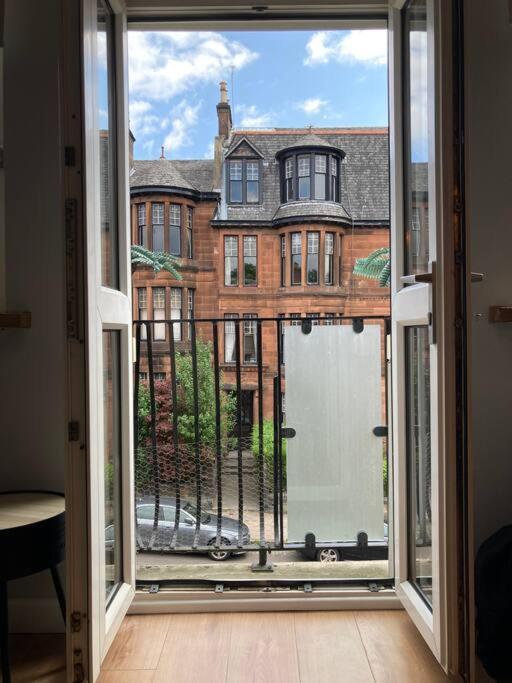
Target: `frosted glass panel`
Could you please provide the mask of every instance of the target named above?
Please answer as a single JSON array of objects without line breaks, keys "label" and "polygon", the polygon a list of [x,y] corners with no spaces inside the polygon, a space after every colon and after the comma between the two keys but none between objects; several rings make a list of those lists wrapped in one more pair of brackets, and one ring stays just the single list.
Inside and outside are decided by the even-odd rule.
[{"label": "frosted glass panel", "polygon": [[334,326],[314,326],[308,335],[302,333],[301,327],[289,326],[285,330],[286,366],[286,426],[296,430],[296,437],[287,441],[288,542],[303,542],[308,531],[315,534],[317,542],[355,541],[359,531],[366,531],[369,541],[384,540],[383,459],[383,440],[373,434],[374,427],[383,424],[383,381],[381,357],[381,326],[365,324],[364,330],[358,335],[350,325]]}]

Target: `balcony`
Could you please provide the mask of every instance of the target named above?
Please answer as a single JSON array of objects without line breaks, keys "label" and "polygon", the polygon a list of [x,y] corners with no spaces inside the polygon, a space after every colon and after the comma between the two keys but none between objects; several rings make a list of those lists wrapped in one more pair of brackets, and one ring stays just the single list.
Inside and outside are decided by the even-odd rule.
[{"label": "balcony", "polygon": [[[388,460],[387,439],[388,319],[383,317],[317,319],[305,316],[300,318],[259,318],[248,321],[244,318],[200,320],[137,321],[133,324],[136,343],[135,382],[135,441],[136,525],[138,556],[137,576],[140,585],[215,582],[258,582],[264,574],[266,580],[292,582],[368,579],[385,583],[391,578],[388,565]],[[178,350],[174,339],[189,339],[190,350]],[[162,338],[164,327],[166,343],[155,345],[154,337]]]}]

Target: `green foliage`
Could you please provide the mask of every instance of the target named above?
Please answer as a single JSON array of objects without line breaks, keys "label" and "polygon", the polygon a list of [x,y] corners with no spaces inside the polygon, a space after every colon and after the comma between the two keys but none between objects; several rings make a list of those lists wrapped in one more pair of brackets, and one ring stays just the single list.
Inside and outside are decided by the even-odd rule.
[{"label": "green foliage", "polygon": [[167,271],[172,274],[174,278],[181,280],[182,276],[179,272],[180,263],[177,257],[166,252],[153,252],[142,246],[138,245],[132,245],[131,250],[131,259],[132,265],[140,265],[150,267],[156,272],[163,270]]},{"label": "green foliage", "polygon": [[[211,344],[197,340],[196,347],[198,385],[199,439],[204,446],[214,446],[216,439],[215,389],[214,372],[211,361]],[[178,394],[178,428],[181,441],[188,444],[195,444],[194,392],[192,355],[188,353],[179,353],[176,357],[176,372],[179,389]],[[220,400],[221,406],[221,437],[224,442],[233,428],[235,420],[235,397],[221,390]]]},{"label": "green foliage", "polygon": [[[265,464],[265,468],[267,472],[273,472],[274,458],[274,424],[272,419],[267,418],[263,420],[263,453]],[[251,438],[252,442],[251,447],[257,462],[259,454],[259,426],[256,422],[253,426]],[[286,479],[286,440],[282,439],[282,452],[283,474]]]},{"label": "green foliage", "polygon": [[354,275],[365,278],[378,281],[380,287],[384,287],[389,286],[390,282],[391,269],[390,258],[390,251],[388,247],[384,247],[374,251],[366,257],[362,258],[356,259],[353,271]]}]

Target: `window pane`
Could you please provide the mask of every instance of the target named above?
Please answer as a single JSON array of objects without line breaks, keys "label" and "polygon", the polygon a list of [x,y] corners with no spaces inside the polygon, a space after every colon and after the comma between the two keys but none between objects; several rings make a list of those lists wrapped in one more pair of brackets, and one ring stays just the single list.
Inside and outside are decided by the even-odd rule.
[{"label": "window pane", "polygon": [[406,107],[406,121],[408,129],[406,135],[406,162],[405,166],[406,184],[405,260],[405,273],[410,274],[427,271],[429,259],[428,188],[428,95],[427,72],[427,11],[426,0],[412,0],[405,12],[406,29],[405,34],[405,78],[407,86],[405,103]]},{"label": "window pane", "polygon": [[307,258],[307,284],[319,284],[319,276],[318,267],[319,261],[318,254],[312,254],[308,253]]},{"label": "window pane", "polygon": [[[182,318],[182,288],[171,288],[171,320],[178,320]],[[174,341],[181,341],[182,337],[181,332],[181,323],[176,323],[172,324],[173,330]]]},{"label": "window pane", "polygon": [[317,173],[315,175],[315,199],[320,200],[326,200],[326,175]]},{"label": "window pane", "polygon": [[118,259],[118,234],[116,201],[117,192],[116,145],[115,76],[114,43],[114,17],[108,5],[101,0],[97,2],[97,98],[99,130],[99,185],[98,189],[100,204],[102,284],[107,287],[118,288],[119,284]]},{"label": "window pane", "polygon": [[225,236],[224,240],[225,260],[225,285],[229,286],[238,285],[238,237]]},{"label": "window pane", "polygon": [[121,483],[121,452],[120,373],[120,331],[103,331],[103,391],[104,413],[104,469],[105,529],[106,539],[105,548],[105,587],[107,603],[113,595],[117,587],[123,581],[122,552]]},{"label": "window pane", "polygon": [[257,242],[255,236],[245,236],[243,245],[244,251],[244,284],[251,286],[257,284]]},{"label": "window pane", "polygon": [[244,345],[244,352],[243,363],[252,363],[256,362],[256,339],[257,329],[256,322],[251,319],[257,317],[253,314],[244,314],[244,318],[243,329],[244,337],[243,341]]},{"label": "window pane", "polygon": [[170,253],[177,256],[181,256],[181,228],[175,225],[171,225],[170,228],[169,237]]},{"label": "window pane", "polygon": [[169,208],[169,221],[171,225],[181,225],[181,208],[179,204],[171,204]]},{"label": "window pane", "polygon": [[408,567],[409,579],[416,587],[429,606],[432,607],[432,517],[431,450],[430,397],[430,351],[428,327],[408,327],[405,332],[406,350],[406,381],[407,439],[408,503],[408,522],[409,550]]},{"label": "window pane", "polygon": [[246,174],[247,180],[259,180],[259,162],[249,162],[249,160],[246,164]]},{"label": "window pane", "polygon": [[299,156],[298,161],[298,173],[299,177],[304,177],[310,175],[310,156]]},{"label": "window pane", "polygon": [[242,180],[242,161],[230,161],[230,180]]},{"label": "window pane", "polygon": [[164,203],[153,203],[151,208],[152,210],[152,216],[153,252],[164,251]]},{"label": "window pane", "polygon": [[[225,349],[224,359],[226,363],[233,363],[236,361],[235,336],[235,322],[225,322],[224,327]],[[234,319],[238,318],[238,314],[225,314],[225,319]]]},{"label": "window pane", "polygon": [[310,177],[299,177],[299,186],[298,199],[310,199]]},{"label": "window pane", "polygon": [[[153,288],[153,316],[155,320],[165,320],[165,288],[161,287]],[[166,336],[165,331],[165,323],[155,323],[154,328],[154,337],[155,341],[160,341],[165,340]]]},{"label": "window pane", "polygon": [[259,181],[247,181],[247,203],[259,203]]},{"label": "window pane", "polygon": [[230,201],[234,203],[242,203],[242,181],[230,181]]}]

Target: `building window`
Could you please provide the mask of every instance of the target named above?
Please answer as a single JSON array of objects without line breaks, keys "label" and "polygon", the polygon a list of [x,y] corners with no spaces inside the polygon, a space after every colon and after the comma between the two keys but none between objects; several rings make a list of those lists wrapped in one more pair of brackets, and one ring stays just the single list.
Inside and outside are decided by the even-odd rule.
[{"label": "building window", "polygon": [[170,253],[176,256],[181,256],[181,205],[177,204],[170,204],[169,209],[169,247]]},{"label": "building window", "polygon": [[243,363],[248,364],[255,363],[257,359],[256,352],[256,345],[257,325],[255,319],[258,317],[254,314],[248,313],[243,315],[244,320],[243,327]]},{"label": "building window", "polygon": [[193,208],[187,206],[187,256],[189,259],[193,259]]},{"label": "building window", "polygon": [[282,393],[281,398],[281,411],[282,423],[285,424],[286,422],[286,406],[285,395],[286,394]]},{"label": "building window", "polygon": [[[187,316],[190,321],[194,318],[194,300],[195,290],[191,289],[188,289],[187,302]],[[191,326],[189,323],[188,328],[188,339],[191,340]]]},{"label": "building window", "polygon": [[330,156],[331,164],[331,182],[330,199],[333,201],[339,201],[339,195],[338,172],[338,159],[334,156]]},{"label": "building window", "polygon": [[152,203],[152,248],[153,252],[159,252],[164,251],[164,203]]},{"label": "building window", "polygon": [[224,243],[225,273],[225,286],[234,286],[238,285],[238,236],[224,236]]},{"label": "building window", "polygon": [[137,221],[138,225],[137,238],[137,244],[146,248],[148,248],[147,230],[146,223],[146,207],[145,203],[137,204]]},{"label": "building window", "polygon": [[293,200],[293,166],[294,158],[288,158],[285,162],[285,201]]},{"label": "building window", "polygon": [[335,313],[325,313],[324,316],[324,325],[331,326],[334,324]]},{"label": "building window", "polygon": [[229,182],[228,202],[232,203],[257,204],[260,200],[260,164],[259,160],[229,160],[228,164]]},{"label": "building window", "polygon": [[164,372],[154,372],[154,380],[157,381],[165,381],[166,377],[166,373]]},{"label": "building window", "polygon": [[309,199],[311,194],[310,171],[310,155],[298,156],[298,199]]},{"label": "building window", "polygon": [[[138,319],[139,320],[148,320],[147,309],[147,292],[146,288],[137,288]],[[146,340],[147,338],[147,329],[146,325],[141,325],[141,339]]]},{"label": "building window", "polygon": [[302,240],[301,233],[291,233],[291,285],[300,285],[302,281]]},{"label": "building window", "polygon": [[231,160],[229,163],[229,199],[230,203],[242,203],[243,199],[242,192],[242,170],[243,162],[240,160]]},{"label": "building window", "polygon": [[257,238],[254,236],[244,236],[243,241],[244,273],[244,286],[257,286]]},{"label": "building window", "polygon": [[290,313],[291,322],[291,326],[300,326],[301,322],[300,321],[301,314],[299,313]]},{"label": "building window", "polygon": [[286,236],[282,234],[281,239],[281,287],[284,287],[286,283],[285,279],[286,277],[285,273],[286,269]]},{"label": "building window", "polygon": [[[152,291],[153,297],[153,317],[155,321],[160,320],[165,320],[165,287],[154,287]],[[165,341],[166,336],[165,329],[165,322],[158,323],[154,322],[154,337],[155,341]]]},{"label": "building window", "polygon": [[[182,317],[182,288],[171,288],[171,320],[180,320]],[[182,337],[181,330],[181,323],[173,323],[173,335],[175,341],[181,341]]]},{"label": "building window", "polygon": [[327,155],[315,155],[315,185],[314,196],[316,200],[326,200],[326,195],[327,161]]},{"label": "building window", "polygon": [[259,181],[259,161],[247,161],[245,165],[246,171],[246,203],[258,203],[260,194],[259,189],[260,184]]},{"label": "building window", "polygon": [[315,285],[319,284],[319,232],[307,232],[307,281],[308,285]]},{"label": "building window", "polygon": [[147,381],[148,379],[148,373],[146,372],[139,372],[139,380],[142,381]]},{"label": "building window", "polygon": [[319,325],[319,321],[320,315],[319,313],[308,313],[307,312],[306,317],[312,320],[312,325],[315,326]]},{"label": "building window", "polygon": [[340,157],[316,152],[287,155],[281,163],[281,201],[286,202],[296,199],[302,200],[331,201],[340,201],[339,178],[339,166],[342,153],[340,150]]},{"label": "building window", "polygon": [[343,238],[340,234],[339,239],[338,255],[339,265],[339,286],[343,286],[343,267],[342,259],[343,251],[342,253],[343,242]]},{"label": "building window", "polygon": [[325,233],[325,240],[324,249],[325,253],[324,264],[324,281],[326,285],[333,285],[334,279],[333,271],[334,259],[334,233]]},{"label": "building window", "polygon": [[236,363],[236,336],[235,327],[236,323],[232,321],[239,318],[238,314],[225,314],[226,321],[224,324],[224,357],[225,363]]}]

